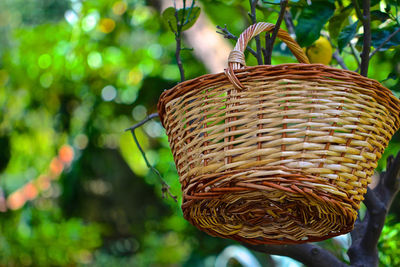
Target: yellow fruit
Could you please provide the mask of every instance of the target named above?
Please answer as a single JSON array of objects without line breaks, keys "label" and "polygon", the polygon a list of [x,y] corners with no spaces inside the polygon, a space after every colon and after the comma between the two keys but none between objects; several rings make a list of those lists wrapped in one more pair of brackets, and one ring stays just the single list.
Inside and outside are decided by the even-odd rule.
[{"label": "yellow fruit", "polygon": [[332,58],[333,49],[330,43],[326,38],[321,36],[321,37],[310,46],[305,49],[305,52],[309,59],[311,63],[320,63],[328,66]]}]

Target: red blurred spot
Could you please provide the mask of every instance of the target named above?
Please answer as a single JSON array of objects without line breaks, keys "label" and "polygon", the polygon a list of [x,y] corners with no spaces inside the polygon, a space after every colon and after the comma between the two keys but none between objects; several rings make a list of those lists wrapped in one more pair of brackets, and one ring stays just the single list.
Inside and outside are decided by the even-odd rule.
[{"label": "red blurred spot", "polygon": [[48,176],[42,175],[36,180],[37,188],[38,186],[39,190],[43,191],[48,189],[49,188],[51,184],[50,183],[50,178]]},{"label": "red blurred spot", "polygon": [[73,148],[69,145],[64,145],[60,148],[59,153],[59,159],[66,164],[68,164],[72,161],[74,156],[74,152]]},{"label": "red blurred spot", "polygon": [[18,190],[13,193],[7,198],[7,205],[10,209],[15,210],[20,208],[26,203],[26,199],[25,199],[23,194],[21,190]]},{"label": "red blurred spot", "polygon": [[22,190],[25,198],[27,200],[31,200],[37,197],[38,193],[38,191],[35,185],[31,182],[24,186]]},{"label": "red blurred spot", "polygon": [[63,170],[63,168],[64,166],[62,161],[57,157],[55,159],[54,157],[50,164],[50,172],[51,178],[56,179],[60,175]]}]

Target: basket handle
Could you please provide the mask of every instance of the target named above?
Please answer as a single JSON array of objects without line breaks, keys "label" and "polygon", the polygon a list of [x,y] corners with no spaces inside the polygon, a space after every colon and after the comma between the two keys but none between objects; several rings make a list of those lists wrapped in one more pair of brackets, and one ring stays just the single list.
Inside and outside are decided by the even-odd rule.
[{"label": "basket handle", "polygon": [[[276,26],[273,24],[264,22],[260,22],[250,26],[240,35],[234,48],[230,53],[228,59],[228,67],[225,71],[225,73],[232,84],[239,90],[244,88],[244,87],[234,74],[234,70],[246,67],[246,64],[244,54],[246,48],[249,41],[254,37],[262,32],[272,32]],[[298,44],[285,30],[279,29],[277,36],[285,43],[300,63],[310,63],[308,58],[302,49]]]}]

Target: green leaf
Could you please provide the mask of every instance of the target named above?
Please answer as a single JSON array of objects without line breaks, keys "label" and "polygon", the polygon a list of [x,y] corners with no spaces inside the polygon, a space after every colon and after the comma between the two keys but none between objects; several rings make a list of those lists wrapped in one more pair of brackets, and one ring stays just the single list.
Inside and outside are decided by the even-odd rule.
[{"label": "green leaf", "polygon": [[[393,27],[387,27],[389,28],[377,29],[376,29],[372,31],[371,42],[372,46],[375,48],[379,47],[392,33],[398,29],[399,28]],[[380,49],[381,51],[386,50],[394,46],[396,46],[400,45],[400,32],[399,32],[395,35]]]},{"label": "green leaf", "polygon": [[[193,7],[190,11],[190,8],[187,8],[186,15],[186,19],[182,29],[184,31],[188,29],[194,25],[198,18],[201,10],[200,7]],[[183,9],[180,9],[178,12],[178,17],[182,16],[183,14]]]},{"label": "green leaf", "polygon": [[295,31],[296,31],[297,41],[302,47],[311,45],[315,41],[319,38],[321,30],[326,22],[331,18],[333,14],[335,9],[335,5],[329,2],[314,2],[308,7],[306,7],[301,11]]},{"label": "green leaf", "polygon": [[345,27],[340,33],[338,39],[338,44],[339,52],[341,53],[344,47],[346,47],[353,38],[355,37],[357,30],[358,21],[357,21],[352,24]]},{"label": "green leaf", "polygon": [[337,42],[337,37],[338,39],[339,34],[344,26],[344,25],[348,24],[348,17],[352,11],[352,9],[348,8],[344,8],[336,11],[334,16],[329,20],[328,30],[332,41]]},{"label": "green leaf", "polygon": [[[174,7],[170,7],[166,9],[165,9],[163,13],[162,14],[162,18],[164,22],[174,33],[178,33],[179,26],[181,26],[181,30],[184,31],[192,27],[197,20],[200,14],[201,9],[198,7],[189,8],[181,9],[177,10],[177,17],[175,14],[176,11]],[[182,21],[183,21],[183,25],[180,25]],[[178,20],[177,22],[177,18],[178,16]]]},{"label": "green leaf", "polygon": [[170,7],[166,9],[165,9],[163,13],[162,14],[162,19],[163,21],[167,26],[169,28],[174,32],[177,32],[177,21],[175,15],[175,9],[174,7]]},{"label": "green leaf", "polygon": [[371,12],[371,18],[372,22],[374,20],[378,20],[382,22],[383,22],[390,18],[390,16],[386,13],[382,12],[378,10],[374,10],[372,11]]},{"label": "green leaf", "polygon": [[393,72],[391,72],[384,80],[380,81],[381,83],[386,81],[389,80],[397,80],[399,77],[397,73]]}]

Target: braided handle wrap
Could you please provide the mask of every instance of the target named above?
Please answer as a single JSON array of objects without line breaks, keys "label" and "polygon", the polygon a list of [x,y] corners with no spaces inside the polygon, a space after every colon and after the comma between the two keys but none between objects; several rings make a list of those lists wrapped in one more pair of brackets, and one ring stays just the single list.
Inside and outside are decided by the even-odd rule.
[{"label": "braided handle wrap", "polygon": [[[232,70],[243,68],[247,65],[246,64],[244,54],[246,48],[249,41],[254,37],[262,32],[272,32],[276,26],[273,24],[264,22],[260,22],[250,26],[240,35],[234,48],[231,52],[228,59],[228,67],[225,71],[226,75],[234,86],[238,89],[243,89],[244,87],[237,78]],[[306,55],[302,49],[298,44],[285,30],[279,29],[277,36],[279,38],[285,43],[300,63],[310,63]]]}]

